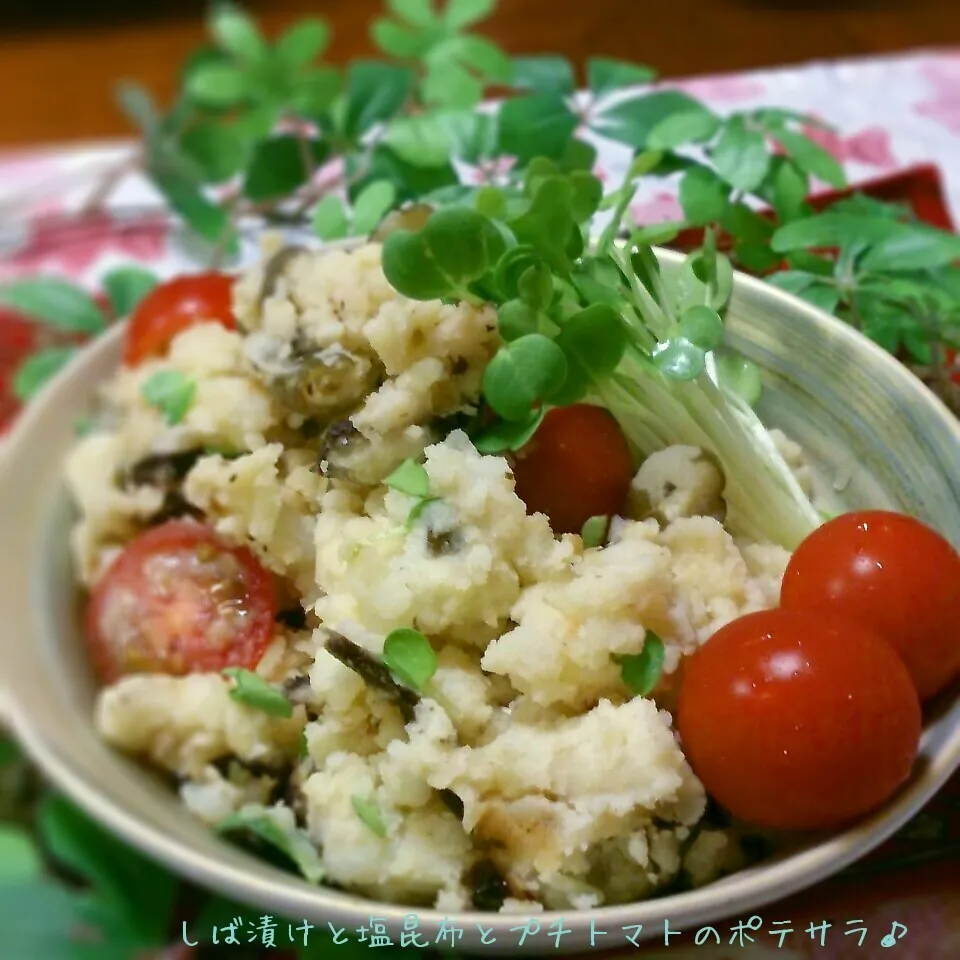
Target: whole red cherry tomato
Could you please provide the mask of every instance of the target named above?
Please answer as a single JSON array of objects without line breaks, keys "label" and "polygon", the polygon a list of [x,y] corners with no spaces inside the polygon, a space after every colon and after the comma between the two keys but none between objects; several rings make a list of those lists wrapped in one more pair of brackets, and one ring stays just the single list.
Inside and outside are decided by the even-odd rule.
[{"label": "whole red cherry tomato", "polygon": [[764,828],[804,831],[837,827],[865,815],[886,801],[909,777],[917,752],[921,730],[921,708],[908,672],[892,648],[864,626],[833,613],[776,609],[743,616],[721,629],[685,662],[675,719],[685,755],[709,794],[735,817]]},{"label": "whole red cherry tomato", "polygon": [[190,520],[174,520],[144,532],[128,543],[95,585],[86,614],[85,633],[93,664],[104,682],[112,682],[124,674],[137,672],[181,675],[194,672],[218,671],[228,666],[255,667],[272,637],[276,603],[272,578],[248,549],[227,544],[209,527]]},{"label": "whole red cherry tomato", "polygon": [[788,609],[831,608],[863,623],[892,644],[907,666],[923,702],[939,692],[960,673],[960,555],[945,538],[916,519],[887,511],[869,511],[839,515],[813,532],[796,549],[787,567],[781,587],[781,605]]},{"label": "whole red cherry tomato", "polygon": [[555,533],[579,533],[587,520],[595,516],[613,516],[623,509],[634,473],[633,459],[625,437],[615,418],[604,408],[586,404],[550,409],[532,439],[517,455],[513,470],[516,481],[516,492],[531,512],[545,513]]},{"label": "whole red cherry tomato", "polygon": [[154,288],[138,305],[130,318],[126,334],[123,360],[126,365],[133,366],[149,358],[163,355],[176,335],[189,327],[201,322],[214,321],[229,329],[235,329],[236,323],[232,310],[231,293],[234,279],[226,274],[210,272],[175,278]]}]

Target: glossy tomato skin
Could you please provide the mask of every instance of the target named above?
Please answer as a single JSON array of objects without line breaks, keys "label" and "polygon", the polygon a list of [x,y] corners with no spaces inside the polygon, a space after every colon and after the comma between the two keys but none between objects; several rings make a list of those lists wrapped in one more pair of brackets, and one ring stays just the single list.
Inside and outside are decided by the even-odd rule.
[{"label": "glossy tomato skin", "polygon": [[107,684],[128,673],[159,673],[175,675],[220,670],[231,665],[254,669],[272,637],[277,606],[273,578],[248,549],[227,544],[209,526],[190,520],[173,520],[146,531],[130,541],[95,584],[86,613],[85,634],[92,661],[99,676]]},{"label": "glossy tomato skin", "polygon": [[164,355],[174,337],[183,330],[200,322],[215,321],[230,329],[237,328],[231,302],[233,278],[223,273],[210,272],[200,274],[177,277],[158,286],[141,301],[130,318],[125,340],[123,361],[128,366],[133,366],[147,359]]},{"label": "glossy tomato skin", "polygon": [[540,512],[546,514],[555,533],[579,533],[587,520],[594,516],[618,515],[623,509],[634,473],[633,459],[625,437],[615,418],[603,408],[585,403],[549,410],[531,441],[518,453],[513,467],[517,495],[524,501],[530,513]]},{"label": "glossy tomato skin", "polygon": [[723,627],[686,661],[675,718],[684,753],[709,794],[734,816],[756,826],[789,831],[832,829],[865,815],[884,802],[908,778],[916,756],[921,730],[921,707],[906,667],[889,645],[861,625],[834,614],[776,609],[747,615]]},{"label": "glossy tomato skin", "polygon": [[923,702],[936,694],[960,674],[960,556],[944,537],[910,516],[884,511],[869,511],[839,515],[813,532],[795,551],[787,567],[781,589],[781,605],[789,609],[829,607],[867,625],[893,645],[906,664]]}]

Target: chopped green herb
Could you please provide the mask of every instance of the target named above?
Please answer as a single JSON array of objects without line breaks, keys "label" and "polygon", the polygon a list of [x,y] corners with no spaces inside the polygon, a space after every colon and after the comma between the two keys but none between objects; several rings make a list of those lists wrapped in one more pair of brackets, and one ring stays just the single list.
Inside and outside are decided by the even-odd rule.
[{"label": "chopped green herb", "polygon": [[33,398],[49,380],[53,378],[77,353],[77,347],[50,347],[33,354],[24,361],[15,373],[13,381],[13,393],[21,400],[25,401]]},{"label": "chopped green herb", "polygon": [[585,548],[597,547],[605,545],[607,539],[610,523],[610,517],[606,516],[595,516],[588,519],[583,526],[581,533],[581,537]]},{"label": "chopped green herb", "polygon": [[352,805],[357,815],[370,830],[381,838],[386,837],[387,833],[386,826],[383,821],[381,811],[374,800],[365,798],[355,793],[351,798]]},{"label": "chopped green herb", "polygon": [[519,421],[498,420],[472,438],[478,452],[485,454],[495,454],[520,450],[530,441],[543,421],[547,411],[545,406],[534,411],[528,419]]},{"label": "chopped green herb", "polygon": [[309,746],[309,742],[305,730],[301,731],[299,751],[299,757],[302,759],[306,759],[310,757]]},{"label": "chopped green herb", "polygon": [[414,690],[424,693],[437,668],[437,656],[426,637],[417,630],[409,628],[399,628],[390,632],[385,639],[382,659],[384,663],[393,673]]},{"label": "chopped green herb", "polygon": [[653,631],[647,630],[642,651],[638,654],[621,655],[617,658],[621,668],[621,678],[635,696],[645,697],[655,688],[661,676],[664,657],[664,643]]},{"label": "chopped green herb", "polygon": [[77,418],[74,422],[74,433],[79,438],[87,437],[96,427],[96,420],[91,416]]},{"label": "chopped green herb", "polygon": [[109,298],[114,316],[118,318],[125,318],[131,315],[138,304],[157,286],[158,280],[155,274],[143,268],[130,266],[117,268],[108,272],[103,278],[102,285]]},{"label": "chopped green herb", "polygon": [[223,670],[223,675],[234,680],[234,684],[229,691],[229,695],[238,702],[274,717],[288,718],[292,716],[293,708],[291,701],[278,690],[253,672],[242,668],[230,667]]},{"label": "chopped green herb", "polygon": [[102,310],[88,293],[67,281],[55,277],[41,276],[12,281],[0,287],[0,305],[5,305],[57,329],[78,333],[96,334],[103,330],[107,322]]},{"label": "chopped green herb", "polygon": [[172,426],[181,422],[192,404],[196,389],[196,383],[180,371],[173,370],[155,372],[143,385],[141,392],[144,400],[162,413],[168,425]]},{"label": "chopped green herb", "polygon": [[280,822],[279,816],[261,805],[251,804],[232,814],[217,824],[217,831],[226,834],[240,832],[249,833],[281,853],[295,865],[310,883],[317,884],[322,881],[324,874],[322,862],[317,850],[309,838],[292,823],[288,825]]},{"label": "chopped green herb", "polygon": [[411,510],[407,519],[407,525],[408,529],[412,527],[418,521],[426,507],[433,503],[438,502],[440,498],[430,497],[424,497],[417,502]]},{"label": "chopped green herb", "polygon": [[411,459],[407,459],[385,479],[386,485],[400,492],[419,498],[426,498],[430,495],[429,482],[429,477],[424,466]]}]

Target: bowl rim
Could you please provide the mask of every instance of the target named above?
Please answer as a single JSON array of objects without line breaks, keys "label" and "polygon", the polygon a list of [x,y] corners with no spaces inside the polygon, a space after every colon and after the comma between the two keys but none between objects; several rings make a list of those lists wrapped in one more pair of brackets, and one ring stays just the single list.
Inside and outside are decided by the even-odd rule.
[{"label": "bowl rim", "polygon": [[[420,925],[439,926],[445,919],[465,928],[481,924],[499,936],[526,915],[522,913],[450,912],[387,903],[307,883],[304,879],[262,866],[251,854],[240,855],[250,868],[243,872],[228,861],[191,848],[184,840],[172,838],[102,792],[71,766],[70,758],[34,729],[26,705],[19,697],[6,669],[0,669],[0,722],[7,721],[19,741],[48,778],[97,822],[176,874],[245,903],[275,910],[279,916],[325,916],[361,925],[374,915],[396,925],[414,913]],[[714,922],[791,896],[846,868],[888,839],[921,809],[960,766],[960,722],[948,734],[934,756],[883,807],[865,819],[804,849],[735,873],[694,890],[625,904],[570,911],[530,911],[543,926],[563,920],[580,931],[591,920],[599,927],[644,924],[643,939],[666,919],[684,930]],[[851,327],[794,296],[743,273],[735,272],[733,297],[776,305],[820,333],[845,340],[852,349],[870,356],[885,375],[899,381],[910,398],[929,407],[960,450],[960,422],[926,386],[885,350]],[[30,442],[30,435],[62,394],[93,362],[118,349],[126,324],[120,323],[84,347],[23,411],[0,445],[0,494],[8,489],[16,452]],[[658,260],[677,267],[686,257],[679,252],[656,249]],[[583,948],[581,939],[558,947],[557,953]],[[33,581],[34,567],[20,572],[25,584]],[[530,952],[514,945],[496,948],[502,952]],[[599,942],[597,949],[615,949],[615,943]],[[5,664],[4,644],[0,643],[0,668]],[[960,699],[949,710],[960,715]],[[471,949],[466,936],[462,948]]]}]

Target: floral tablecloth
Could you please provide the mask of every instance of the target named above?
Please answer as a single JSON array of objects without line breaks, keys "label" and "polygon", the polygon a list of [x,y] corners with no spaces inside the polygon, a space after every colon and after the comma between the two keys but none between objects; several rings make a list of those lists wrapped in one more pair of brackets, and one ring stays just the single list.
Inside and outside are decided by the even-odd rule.
[{"label": "floral tablecloth", "polygon": [[[722,960],[733,957],[841,960],[887,956],[888,949],[919,960],[960,957],[960,779],[958,775],[908,827],[864,862],[804,894],[763,909],[757,917],[734,917],[713,927],[678,933],[667,917],[652,941],[633,945],[634,929],[598,931],[597,946],[621,945],[616,953],[655,958]],[[924,163],[938,166],[949,212],[960,223],[960,51],[933,51],[892,58],[811,64],[800,67],[670,82],[711,104],[718,112],[777,105],[818,115],[838,132],[808,131],[846,165],[853,183],[870,180]],[[95,286],[98,273],[120,262],[141,261],[166,274],[189,262],[190,250],[155,207],[158,200],[151,187],[136,175],[123,175],[107,210],[81,220],[64,218],[89,202],[93,173],[122,169],[133,148],[125,142],[62,149],[55,148],[0,155],[0,279],[27,273],[56,272]],[[30,324],[0,313],[0,428],[15,415],[18,407],[9,390],[10,376],[23,356],[35,348],[38,331]],[[634,202],[637,221],[650,223],[680,218],[674,185],[665,181],[646,184]],[[598,174],[615,181],[627,167],[629,152],[614,143],[599,143]],[[548,954],[557,943],[546,928],[532,935]]]}]

